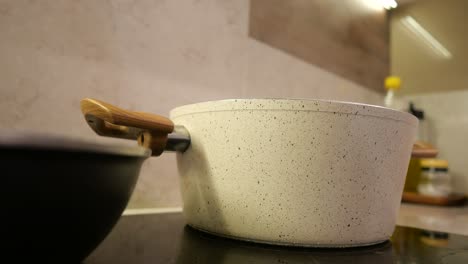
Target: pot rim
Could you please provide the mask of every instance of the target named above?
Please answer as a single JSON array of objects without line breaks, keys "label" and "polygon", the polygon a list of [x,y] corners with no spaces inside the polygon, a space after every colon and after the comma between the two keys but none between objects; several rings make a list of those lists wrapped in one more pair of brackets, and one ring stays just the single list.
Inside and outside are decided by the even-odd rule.
[{"label": "pot rim", "polygon": [[131,147],[132,146],[100,144],[75,138],[67,137],[55,134],[43,133],[27,131],[0,130],[0,150],[5,149],[37,150],[50,151],[59,151],[79,153],[88,153],[105,154],[121,156],[126,156],[140,158],[146,158],[150,156],[151,152],[150,150],[139,146]]},{"label": "pot rim", "polygon": [[379,118],[385,118],[405,122],[411,125],[416,125],[419,121],[415,116],[407,112],[376,105],[355,102],[335,100],[295,98],[254,98],[250,99],[228,99],[207,101],[191,104],[183,105],[175,108],[170,111],[170,117],[175,118],[186,115],[211,112],[232,111],[250,111],[257,110],[294,111],[327,112],[328,113],[378,117]]}]

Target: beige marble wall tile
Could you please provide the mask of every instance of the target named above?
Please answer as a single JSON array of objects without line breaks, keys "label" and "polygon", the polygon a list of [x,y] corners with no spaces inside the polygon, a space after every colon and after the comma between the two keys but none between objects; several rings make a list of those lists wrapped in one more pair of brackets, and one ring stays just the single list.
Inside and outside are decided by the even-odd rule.
[{"label": "beige marble wall tile", "polygon": [[[184,104],[208,100],[245,97],[294,97],[338,99],[378,104],[381,100],[381,95],[249,38],[248,31],[249,1],[207,0],[150,0],[134,1],[122,0],[100,1],[46,0],[42,1],[2,0],[0,4],[0,122],[0,128],[45,132],[75,137],[97,142],[132,145],[131,141],[98,137],[85,124],[79,109],[79,101],[84,97],[95,97],[130,109],[167,115],[171,108]],[[147,160],[142,169],[139,181],[129,206],[133,208],[156,207],[172,207],[181,205],[175,160],[173,154]]]}]

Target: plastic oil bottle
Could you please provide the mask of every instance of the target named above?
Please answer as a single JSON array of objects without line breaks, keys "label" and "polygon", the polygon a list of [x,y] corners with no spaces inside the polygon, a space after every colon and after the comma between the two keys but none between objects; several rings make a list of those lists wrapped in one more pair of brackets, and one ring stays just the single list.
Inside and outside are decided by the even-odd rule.
[{"label": "plastic oil bottle", "polygon": [[385,86],[386,92],[387,90],[386,95],[384,99],[384,105],[385,107],[407,112],[407,105],[405,100],[398,96],[398,91],[400,90],[401,86],[401,79],[397,76],[388,76],[385,80],[384,84]]}]

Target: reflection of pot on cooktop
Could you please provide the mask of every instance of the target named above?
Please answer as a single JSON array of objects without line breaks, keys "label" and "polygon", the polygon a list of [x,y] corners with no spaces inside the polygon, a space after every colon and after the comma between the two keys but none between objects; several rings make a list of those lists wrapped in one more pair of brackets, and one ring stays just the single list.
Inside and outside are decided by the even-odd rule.
[{"label": "reflection of pot on cooktop", "polygon": [[184,229],[177,254],[176,264],[208,263],[221,263],[225,264],[236,263],[335,263],[377,263],[382,264],[389,263],[393,263],[393,249],[390,241],[385,242],[377,245],[357,248],[337,249],[326,249],[274,246],[240,241],[229,239],[225,239],[198,231],[186,225]]}]

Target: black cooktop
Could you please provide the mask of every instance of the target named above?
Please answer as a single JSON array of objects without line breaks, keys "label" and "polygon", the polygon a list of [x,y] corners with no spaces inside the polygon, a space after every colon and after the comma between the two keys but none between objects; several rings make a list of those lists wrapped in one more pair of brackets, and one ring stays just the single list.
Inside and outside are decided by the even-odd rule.
[{"label": "black cooktop", "polygon": [[350,249],[310,249],[263,245],[222,238],[206,234],[186,226],[181,213],[123,216],[110,234],[100,245],[83,263],[87,264],[110,263],[116,264],[121,263],[165,263],[169,264],[224,263],[314,263],[375,263],[379,264],[392,263],[468,263],[468,237],[459,235],[431,231],[404,227],[397,227],[391,239],[379,245]]}]

